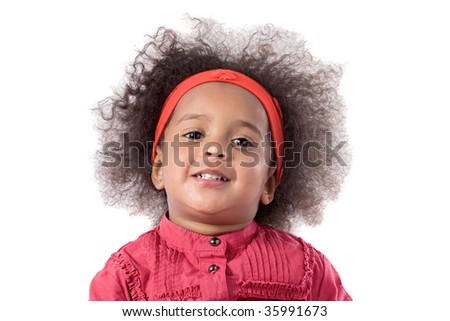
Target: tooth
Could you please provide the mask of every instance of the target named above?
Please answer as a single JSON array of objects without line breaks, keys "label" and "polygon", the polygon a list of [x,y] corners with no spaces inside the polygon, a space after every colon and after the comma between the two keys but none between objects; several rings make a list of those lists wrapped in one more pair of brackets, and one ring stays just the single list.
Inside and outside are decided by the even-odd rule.
[{"label": "tooth", "polygon": [[206,173],[201,173],[203,174],[198,174],[197,177],[208,180],[217,180],[226,181],[228,180],[222,177]]}]

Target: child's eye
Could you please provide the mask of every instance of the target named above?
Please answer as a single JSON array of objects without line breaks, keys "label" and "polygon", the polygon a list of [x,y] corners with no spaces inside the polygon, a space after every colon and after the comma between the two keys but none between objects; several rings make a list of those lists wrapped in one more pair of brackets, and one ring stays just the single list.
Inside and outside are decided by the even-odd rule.
[{"label": "child's eye", "polygon": [[183,136],[185,137],[189,140],[197,140],[201,139],[203,135],[201,135],[203,134],[197,131],[191,131],[187,133]]},{"label": "child's eye", "polygon": [[232,142],[235,145],[241,147],[254,147],[254,143],[249,140],[245,138],[235,138],[237,139],[233,139]]}]

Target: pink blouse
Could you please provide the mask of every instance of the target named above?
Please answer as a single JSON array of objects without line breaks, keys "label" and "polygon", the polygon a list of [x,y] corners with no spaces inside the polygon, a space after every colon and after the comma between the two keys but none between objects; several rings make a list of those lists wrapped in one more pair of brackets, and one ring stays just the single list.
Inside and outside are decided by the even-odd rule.
[{"label": "pink blouse", "polygon": [[90,288],[90,300],[264,300],[351,300],[341,283],[338,273],[325,256],[300,238],[285,232],[253,222],[243,229],[214,237],[198,234],[177,226],[164,216],[159,226],[141,236],[136,240],[127,244],[111,256],[103,268],[92,280]]}]

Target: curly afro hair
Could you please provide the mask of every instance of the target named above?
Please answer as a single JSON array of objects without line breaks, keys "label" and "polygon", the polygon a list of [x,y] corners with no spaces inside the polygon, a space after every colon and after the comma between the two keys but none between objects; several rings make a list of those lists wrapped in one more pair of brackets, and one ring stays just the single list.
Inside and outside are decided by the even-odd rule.
[{"label": "curly afro hair", "polygon": [[[164,102],[176,85],[189,76],[203,71],[220,68],[238,71],[256,80],[270,92],[279,101],[284,117],[284,134],[286,143],[284,175],[271,203],[267,206],[261,205],[254,220],[288,231],[294,223],[313,225],[320,223],[324,207],[328,201],[336,199],[348,169],[350,155],[344,127],[344,105],[337,89],[342,72],[339,66],[321,62],[313,57],[305,47],[305,43],[298,34],[270,25],[238,30],[229,29],[214,20],[202,20],[192,18],[190,33],[181,33],[165,27],[159,28],[136,57],[127,71],[124,85],[111,96],[100,102],[95,109],[102,150],[96,153],[97,167],[96,176],[100,184],[103,198],[106,204],[127,208],[131,213],[148,215],[154,224],[158,223],[167,206],[165,192],[157,190],[152,183],[150,158],[156,125]],[[342,158],[330,159],[330,133],[334,142],[340,141],[339,153]],[[120,156],[120,161],[113,166],[104,160],[111,159],[113,145],[115,154]]]}]

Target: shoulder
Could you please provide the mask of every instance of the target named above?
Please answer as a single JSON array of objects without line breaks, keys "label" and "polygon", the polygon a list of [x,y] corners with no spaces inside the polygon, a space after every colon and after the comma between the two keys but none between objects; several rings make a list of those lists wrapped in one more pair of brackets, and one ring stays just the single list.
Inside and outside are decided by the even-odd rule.
[{"label": "shoulder", "polygon": [[344,287],[339,274],[328,258],[318,250],[311,246],[312,252],[311,251],[312,257],[312,288],[308,300],[319,301],[348,301],[353,300],[346,291]]},{"label": "shoulder", "polygon": [[266,225],[259,225],[261,231],[261,235],[269,242],[274,239],[278,242],[283,245],[283,251],[287,253],[290,260],[296,260],[298,265],[300,263],[298,259],[299,253],[303,259],[304,274],[305,272],[304,282],[309,284],[310,290],[306,300],[317,301],[330,301],[351,300],[351,298],[344,288],[340,277],[337,271],[325,255],[310,244],[301,238],[288,232],[282,231]]},{"label": "shoulder", "polygon": [[143,266],[147,266],[149,262],[148,261],[149,255],[153,248],[155,243],[159,243],[160,241],[158,231],[159,227],[155,228],[142,234],[136,240],[129,242],[120,248],[117,252],[113,253],[109,259],[106,263],[106,266],[110,266],[115,268],[119,268],[125,270],[129,273],[130,269],[135,269],[140,270]]},{"label": "shoulder", "polygon": [[135,240],[128,243],[123,246],[116,252],[112,254],[105,264],[102,270],[97,273],[91,282],[90,289],[90,300],[146,300],[145,294],[142,290],[141,277],[142,272],[141,267],[147,265],[147,256],[149,244],[158,236],[156,228],[141,235]]}]

